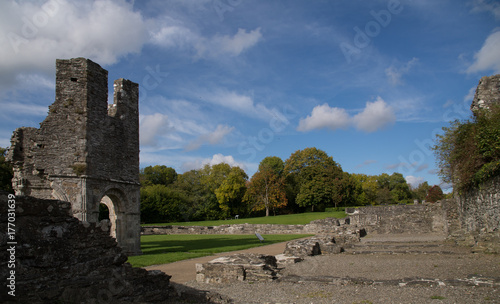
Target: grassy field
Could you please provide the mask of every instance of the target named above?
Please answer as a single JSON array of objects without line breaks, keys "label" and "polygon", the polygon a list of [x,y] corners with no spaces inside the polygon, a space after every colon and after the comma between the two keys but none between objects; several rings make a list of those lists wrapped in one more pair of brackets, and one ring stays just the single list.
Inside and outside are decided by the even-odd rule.
[{"label": "grassy field", "polygon": [[160,226],[171,225],[194,226],[215,226],[233,224],[242,224],[246,223],[251,224],[300,224],[304,225],[314,220],[328,218],[328,217],[341,218],[347,217],[344,211],[329,211],[327,212],[312,212],[296,214],[272,216],[267,217],[245,218],[225,220],[204,221],[196,222],[185,222],[165,223],[145,224],[142,226]]},{"label": "grassy field", "polygon": [[151,235],[141,236],[141,247],[143,255],[129,257],[128,262],[135,267],[143,267],[151,265],[163,264],[193,258],[211,255],[215,253],[239,250],[282,242],[288,241],[294,239],[311,236],[304,234],[302,235],[263,235],[265,241],[261,243],[255,235]]}]

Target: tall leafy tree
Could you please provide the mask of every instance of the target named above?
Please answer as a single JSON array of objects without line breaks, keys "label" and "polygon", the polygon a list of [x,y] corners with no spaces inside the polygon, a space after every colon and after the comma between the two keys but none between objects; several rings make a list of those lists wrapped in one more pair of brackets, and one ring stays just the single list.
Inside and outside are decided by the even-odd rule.
[{"label": "tall leafy tree", "polygon": [[7,151],[6,147],[5,149],[0,147],[0,189],[5,191],[12,192],[12,185],[13,171],[11,166],[5,159]]},{"label": "tall leafy tree", "polygon": [[148,166],[141,170],[140,175],[141,185],[164,185],[166,186],[172,184],[177,178],[177,173],[173,168],[162,165],[157,165],[153,166]]},{"label": "tall leafy tree", "polygon": [[181,193],[164,185],[157,184],[142,187],[140,192],[141,198],[141,221],[150,223],[155,222],[166,222],[188,220],[187,215],[184,211],[186,206],[187,198]]},{"label": "tall leafy tree", "polygon": [[222,182],[219,187],[215,190],[215,194],[224,217],[230,216],[236,213],[241,213],[238,211],[242,211],[242,201],[246,191],[246,182],[248,178],[247,174],[241,168],[237,167],[232,167],[229,172],[227,176]]},{"label": "tall leafy tree", "polygon": [[439,185],[435,185],[431,187],[430,186],[428,193],[426,197],[426,201],[428,202],[432,202],[433,203],[444,198],[444,195],[442,190]]},{"label": "tall leafy tree", "polygon": [[267,157],[260,162],[259,169],[253,176],[248,185],[248,189],[245,198],[246,202],[250,205],[252,210],[256,211],[265,210],[266,216],[268,216],[271,209],[274,211],[287,205],[287,201],[285,189],[285,179],[283,175],[284,165],[283,161],[278,157],[274,156],[272,157]]},{"label": "tall leafy tree", "polygon": [[296,195],[295,200],[298,205],[304,207],[310,207],[314,211],[315,206],[331,204],[335,204],[335,201],[339,199],[339,195],[342,191],[337,180],[341,180],[343,176],[341,167],[325,152],[316,148],[307,148],[295,152],[286,160],[284,170],[287,176],[287,180],[292,186]]}]

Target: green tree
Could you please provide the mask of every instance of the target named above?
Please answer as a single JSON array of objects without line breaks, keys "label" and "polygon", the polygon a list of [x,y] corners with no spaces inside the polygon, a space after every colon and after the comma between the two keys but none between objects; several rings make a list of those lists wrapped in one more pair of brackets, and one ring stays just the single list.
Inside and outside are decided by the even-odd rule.
[{"label": "green tree", "polygon": [[248,178],[247,174],[241,168],[237,167],[232,167],[228,175],[222,182],[219,187],[215,190],[215,194],[217,198],[220,207],[223,213],[224,217],[230,216],[236,213],[241,213],[238,211],[243,211],[242,207],[242,201],[246,191],[246,182]]},{"label": "green tree", "polygon": [[393,198],[393,201],[397,203],[409,203],[412,196],[409,185],[403,175],[399,173],[393,173],[389,178],[389,189]]},{"label": "green tree", "polygon": [[276,156],[271,156],[265,158],[260,162],[258,171],[267,171],[271,170],[271,171],[279,176],[283,174],[285,164],[282,159]]},{"label": "green tree", "polygon": [[163,185],[167,186],[175,182],[177,178],[177,173],[173,168],[162,165],[156,165],[154,166],[148,166],[141,170],[140,175],[140,180],[142,185]]},{"label": "green tree", "polygon": [[367,204],[375,205],[377,201],[377,194],[379,189],[379,185],[377,181],[377,176],[372,176],[364,174],[352,174],[358,182],[361,183],[362,193],[359,195],[358,200],[360,203],[360,205],[369,205]]},{"label": "green tree", "polygon": [[8,192],[12,192],[12,183],[13,173],[12,166],[5,159],[7,151],[7,148],[1,148],[0,146],[0,189]]},{"label": "green tree", "polygon": [[325,152],[316,148],[307,148],[295,152],[286,160],[284,170],[287,177],[287,181],[293,190],[289,192],[295,195],[295,202],[302,207],[306,207],[310,206],[313,212],[315,207],[338,203],[339,194],[343,190],[339,188],[339,181],[343,176],[341,167]]},{"label": "green tree", "polygon": [[208,191],[201,181],[202,178],[200,170],[191,170],[179,175],[176,180],[170,187],[182,193],[186,199],[186,213],[190,220],[201,220],[218,218],[218,203],[211,201],[204,198],[210,195]]},{"label": "green tree", "polygon": [[185,207],[187,200],[185,196],[181,193],[164,185],[157,184],[142,187],[140,191],[141,201],[141,221],[146,223],[159,222],[166,222],[187,220],[185,211]]},{"label": "green tree", "polygon": [[425,200],[426,197],[430,187],[427,181],[420,183],[417,188],[413,189],[411,189],[413,193],[413,197],[418,200],[421,201]]}]

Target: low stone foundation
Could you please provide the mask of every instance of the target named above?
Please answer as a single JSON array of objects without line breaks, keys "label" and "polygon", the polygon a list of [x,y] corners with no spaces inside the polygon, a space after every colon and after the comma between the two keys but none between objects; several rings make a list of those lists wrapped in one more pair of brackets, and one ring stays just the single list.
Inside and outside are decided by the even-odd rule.
[{"label": "low stone foundation", "polygon": [[307,256],[311,256],[325,254],[337,254],[343,252],[345,247],[349,247],[360,241],[360,237],[366,234],[364,229],[346,229],[344,226],[344,230],[335,235],[318,235],[310,238],[295,240],[286,243],[286,247],[283,254],[275,256],[247,253],[249,254],[239,254],[217,258],[204,264],[196,264],[196,280],[200,283],[227,283],[239,281],[272,281],[280,277],[280,271],[288,265],[303,261]]}]

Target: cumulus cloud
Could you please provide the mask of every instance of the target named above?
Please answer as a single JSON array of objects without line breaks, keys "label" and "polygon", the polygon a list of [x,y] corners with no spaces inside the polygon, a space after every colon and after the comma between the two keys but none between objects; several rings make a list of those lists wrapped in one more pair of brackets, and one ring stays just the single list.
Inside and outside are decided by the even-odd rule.
[{"label": "cumulus cloud", "polygon": [[410,61],[402,65],[398,66],[394,64],[393,64],[385,70],[385,73],[389,81],[392,85],[397,85],[402,83],[402,79],[403,75],[408,74],[411,68],[417,64],[418,62],[418,58],[412,58]]},{"label": "cumulus cloud", "polygon": [[236,161],[233,156],[229,155],[224,155],[219,153],[212,156],[212,158],[200,159],[192,161],[184,162],[181,168],[185,171],[187,171],[201,168],[207,164],[211,166],[222,163],[226,163],[233,167],[239,167],[244,170],[246,170],[246,166],[242,163]]},{"label": "cumulus cloud", "polygon": [[140,115],[140,144],[146,146],[153,146],[157,145],[157,136],[163,133],[165,133],[165,129],[169,128],[168,116],[160,113],[156,113],[152,115]]},{"label": "cumulus cloud", "polygon": [[148,36],[142,15],[134,11],[131,4],[124,1],[98,0],[90,2],[82,2],[59,0],[49,0],[42,5],[28,1],[0,1],[0,10],[9,14],[2,14],[0,21],[0,44],[0,81],[13,83],[18,75],[29,74],[35,72],[48,72],[53,70],[55,58],[69,58],[83,56],[105,65],[114,63],[122,56],[140,51]]},{"label": "cumulus cloud", "polygon": [[325,103],[325,104],[317,106],[313,109],[311,114],[305,118],[300,120],[297,130],[304,132],[310,131],[316,129],[329,128],[327,129],[335,130],[341,128],[345,128],[351,124],[351,118],[344,109],[332,107]]},{"label": "cumulus cloud", "polygon": [[353,125],[358,129],[367,132],[373,132],[395,122],[396,118],[394,113],[394,109],[390,106],[379,96],[375,102],[367,102],[363,111],[352,117],[342,108],[331,107],[327,104],[316,106],[312,111],[312,113],[305,118],[301,119],[297,128],[298,131],[307,132],[316,129],[328,128],[329,129],[334,130],[347,127]]},{"label": "cumulus cloud", "polygon": [[500,30],[497,30],[488,36],[484,43],[482,47],[474,56],[474,61],[472,65],[467,69],[467,73],[472,73],[476,72],[492,70],[496,73],[500,73]]},{"label": "cumulus cloud", "polygon": [[206,143],[213,145],[220,143],[226,136],[234,130],[234,128],[226,125],[218,125],[216,129],[212,132],[200,135],[199,137],[188,144],[185,149],[188,151],[196,150]]},{"label": "cumulus cloud", "polygon": [[357,128],[366,132],[373,132],[392,124],[396,121],[396,116],[395,116],[393,108],[388,105],[380,96],[375,102],[367,102],[364,110],[360,113],[354,116],[353,119],[354,123]]},{"label": "cumulus cloud", "polygon": [[411,176],[406,176],[405,179],[408,184],[411,185],[412,188],[416,188],[422,183],[425,181],[423,177],[417,177],[413,176],[409,175]]}]

